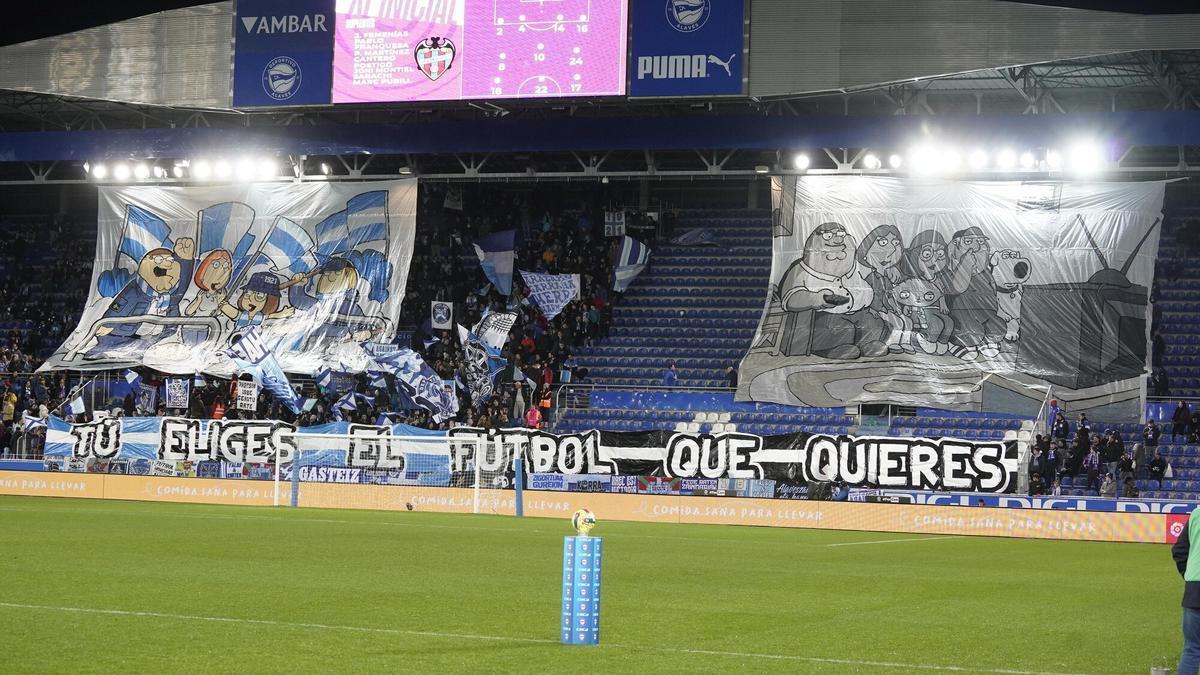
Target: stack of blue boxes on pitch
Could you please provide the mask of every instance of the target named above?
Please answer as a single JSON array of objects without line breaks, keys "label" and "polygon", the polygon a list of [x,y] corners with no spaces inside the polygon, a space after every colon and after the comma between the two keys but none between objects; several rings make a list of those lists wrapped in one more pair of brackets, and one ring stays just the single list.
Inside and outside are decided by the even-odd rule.
[{"label": "stack of blue boxes on pitch", "polygon": [[623,300],[615,307],[608,339],[578,350],[577,363],[590,369],[589,379],[596,384],[627,386],[661,386],[664,371],[672,360],[676,363],[679,387],[724,387],[727,369],[739,361],[751,342],[766,298],[771,264],[771,224],[769,210],[738,210],[680,211],[674,234],[680,234],[695,228],[710,228],[717,236],[720,246],[686,247],[660,243],[652,246],[650,264],[627,291]]}]

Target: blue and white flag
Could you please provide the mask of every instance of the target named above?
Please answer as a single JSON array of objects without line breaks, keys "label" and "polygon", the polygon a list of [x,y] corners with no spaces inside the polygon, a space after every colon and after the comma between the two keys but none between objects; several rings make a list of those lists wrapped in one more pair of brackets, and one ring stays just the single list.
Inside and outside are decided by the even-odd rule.
[{"label": "blue and white flag", "polygon": [[126,211],[126,218],[119,251],[138,263],[149,251],[159,248],[170,249],[174,248],[170,229],[163,219],[152,213],[137,206],[129,205]]},{"label": "blue and white flag", "polygon": [[376,388],[383,388],[387,387],[387,381],[384,373],[380,371],[372,369],[368,369],[366,372],[369,386]]},{"label": "blue and white flag", "polygon": [[313,378],[316,385],[322,388],[327,388],[333,383],[333,374],[332,370],[328,368],[324,368]]},{"label": "blue and white flag", "polygon": [[255,237],[249,233],[255,218],[255,211],[247,205],[239,202],[225,202],[214,205],[202,210],[199,215],[199,238],[196,259],[202,263],[214,252],[223,251],[229,254],[232,267],[230,279],[237,281],[251,260]]},{"label": "blue and white flag", "polygon": [[618,252],[613,274],[613,289],[618,292],[624,292],[632,282],[647,266],[651,251],[647,246],[629,236],[624,236]]},{"label": "blue and white flag", "polygon": [[316,243],[306,230],[296,223],[284,217],[277,217],[269,234],[260,251],[269,261],[274,270],[282,274],[306,274],[317,267],[317,260],[314,254]]},{"label": "blue and white flag", "polygon": [[200,388],[206,386],[206,381],[204,376],[200,373],[195,373],[193,380],[193,388]]},{"label": "blue and white flag", "polygon": [[137,372],[130,369],[126,369],[122,371],[122,377],[128,384],[131,390],[136,389],[141,385],[141,377]]},{"label": "blue and white flag", "polygon": [[63,409],[65,414],[70,415],[83,415],[89,412],[87,403],[86,403],[84,398],[81,394],[66,404]]},{"label": "blue and white flag", "polygon": [[387,218],[387,207],[388,195],[387,191],[374,191],[357,195],[348,200],[346,209],[333,214],[317,225],[315,232],[317,240],[317,252],[320,257],[327,258],[336,255],[344,255],[355,250],[361,250],[365,245],[375,244],[367,247],[383,251],[388,237]]},{"label": "blue and white flag", "polygon": [[509,296],[512,291],[512,279],[515,257],[515,229],[480,236],[474,243],[474,249],[486,277],[502,295]]},{"label": "blue and white flag", "polygon": [[410,349],[402,348],[395,352],[376,357],[373,367],[394,375],[401,404],[411,401],[412,405],[406,406],[398,404],[398,407],[421,407],[432,413],[435,421],[440,422],[452,417],[458,413],[458,398],[451,392],[447,392],[438,374],[430,368],[420,355]]},{"label": "blue and white flag", "polygon": [[559,275],[528,272],[521,269],[520,273],[524,282],[529,289],[531,297],[540,309],[547,320],[551,320],[561,312],[564,307],[572,301],[578,298],[580,290],[580,278],[578,274],[565,274]]},{"label": "blue and white flag", "polygon": [[296,415],[300,412],[300,402],[286,375],[280,367],[272,349],[258,336],[258,327],[252,327],[238,339],[228,351],[228,355],[232,358],[239,369],[252,375],[256,384],[270,392]]},{"label": "blue and white flag", "polygon": [[472,331],[482,342],[498,352],[502,349],[509,339],[511,329],[515,324],[517,317],[516,312],[486,312],[479,322],[473,327]]},{"label": "blue and white flag", "polygon": [[25,432],[28,432],[39,427],[44,428],[46,427],[46,423],[40,418],[29,415],[28,412],[23,412],[22,415],[23,428]]},{"label": "blue and white flag", "polygon": [[495,379],[498,374],[507,364],[507,360],[500,356],[500,350],[486,343],[475,333],[458,324],[459,338],[464,350],[464,360],[461,367],[461,372],[468,388],[473,404],[477,407],[486,402],[493,395]]},{"label": "blue and white flag", "polygon": [[311,412],[315,407],[318,401],[316,398],[309,398],[304,401],[302,408],[304,412]]},{"label": "blue and white flag", "polygon": [[683,246],[716,246],[720,245],[716,232],[710,228],[694,228],[677,236],[670,241],[671,244]]},{"label": "blue and white flag", "polygon": [[337,400],[334,405],[335,409],[342,410],[348,410],[352,411],[357,409],[357,394],[351,391],[346,393]]}]

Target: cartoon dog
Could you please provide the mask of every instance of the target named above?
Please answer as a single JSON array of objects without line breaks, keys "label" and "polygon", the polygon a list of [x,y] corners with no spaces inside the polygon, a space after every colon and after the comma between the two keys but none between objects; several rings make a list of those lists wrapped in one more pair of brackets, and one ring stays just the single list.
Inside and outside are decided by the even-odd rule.
[{"label": "cartoon dog", "polygon": [[1005,322],[1005,340],[1011,342],[1018,341],[1020,333],[1020,321],[1023,286],[1031,276],[1031,264],[1019,251],[1006,249],[994,252],[990,259],[991,272],[996,288],[998,305],[997,314],[1000,319]]}]

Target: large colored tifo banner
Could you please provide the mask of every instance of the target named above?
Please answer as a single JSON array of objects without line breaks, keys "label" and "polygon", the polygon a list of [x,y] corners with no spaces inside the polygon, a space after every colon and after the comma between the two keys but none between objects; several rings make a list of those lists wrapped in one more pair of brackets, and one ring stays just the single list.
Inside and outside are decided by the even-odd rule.
[{"label": "large colored tifo banner", "polygon": [[775,178],[773,264],[769,294],[754,341],[741,365],[737,399],[821,407],[861,403],[890,403],[1035,415],[1049,392],[1074,412],[1108,405],[1109,418],[1137,416],[1147,360],[1149,297],[1160,230],[1164,183],[984,182],[852,176],[805,176]]},{"label": "large colored tifo banner", "polygon": [[264,184],[180,188],[106,187],[99,188],[98,239],[90,295],[78,326],[42,368],[94,370],[143,365],[168,373],[209,373],[228,377],[236,368],[225,352],[233,339],[253,328],[275,353],[284,371],[313,373],[323,368],[346,369],[367,358],[357,344],[369,340],[382,343],[393,338],[413,250],[417,180],[372,183]]},{"label": "large colored tifo banner", "polygon": [[[327,472],[302,471],[300,478],[355,483],[363,470],[393,470],[414,484],[456,486],[479,471],[493,486],[510,486],[520,457],[531,487],[538,490],[538,475],[555,474],[554,480],[621,480],[635,493],[640,480],[677,492],[681,480],[710,482],[716,492],[719,478],[773,483],[764,497],[782,496],[775,486],[801,488],[813,481],[839,482],[858,487],[1007,493],[1016,491],[1019,453],[1016,441],[980,442],[950,439],[832,436],[804,432],[766,437],[740,433],[694,434],[671,432],[592,432],[558,435],[527,429],[488,430],[461,427],[445,432],[430,432],[403,425],[379,426],[338,423],[300,429],[277,421],[231,420],[197,420],[166,418],[109,418],[86,424],[69,424],[53,417],[48,427],[44,456],[101,461],[179,462],[274,463],[329,467]],[[355,470],[352,475],[331,470],[342,468]]]}]

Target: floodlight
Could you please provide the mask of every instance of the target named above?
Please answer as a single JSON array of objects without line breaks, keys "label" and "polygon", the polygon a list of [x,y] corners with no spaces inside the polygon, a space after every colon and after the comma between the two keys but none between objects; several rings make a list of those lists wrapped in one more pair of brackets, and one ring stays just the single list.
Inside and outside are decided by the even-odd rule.
[{"label": "floodlight", "polygon": [[199,160],[191,167],[193,176],[200,181],[209,180],[212,176],[213,168],[210,162],[206,160]]}]

